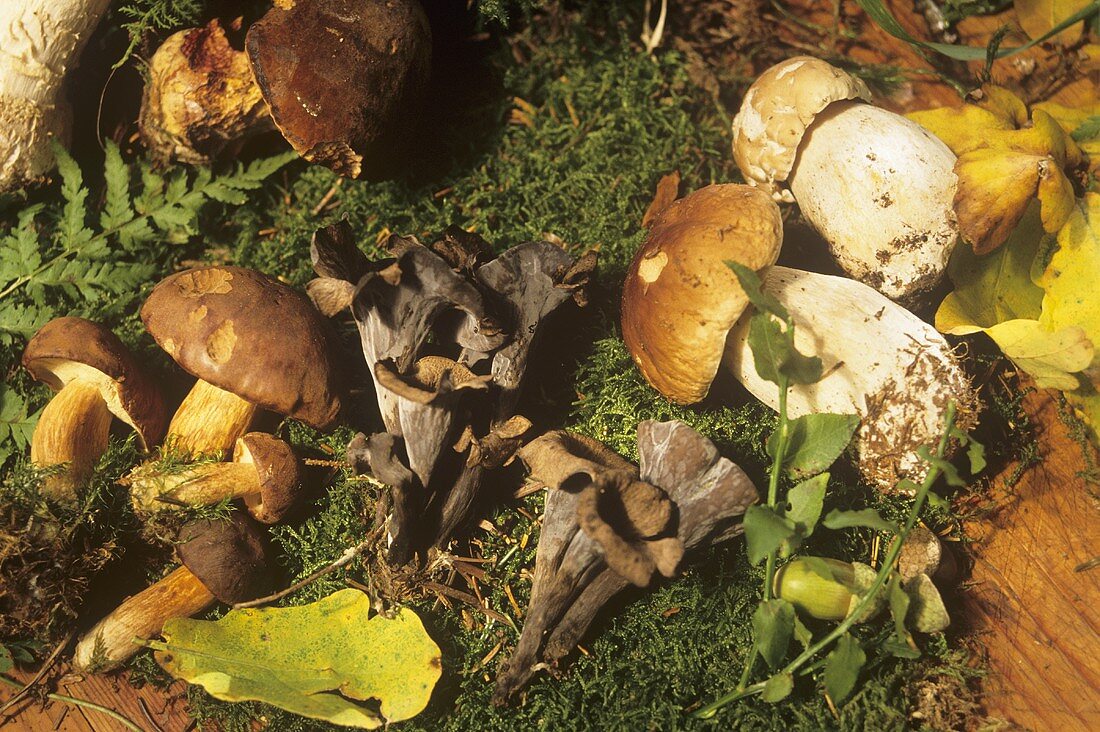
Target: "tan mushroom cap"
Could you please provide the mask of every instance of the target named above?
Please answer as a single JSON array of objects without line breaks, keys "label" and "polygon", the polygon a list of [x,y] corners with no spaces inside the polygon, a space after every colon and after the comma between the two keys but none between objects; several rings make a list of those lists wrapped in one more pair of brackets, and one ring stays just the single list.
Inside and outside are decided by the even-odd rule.
[{"label": "tan mushroom cap", "polygon": [[310,301],[302,294],[268,276],[246,268],[208,265],[170,275],[156,286],[141,309],[141,317],[154,339],[179,365],[194,376],[268,410],[300,420],[318,429],[326,429],[335,421],[340,409],[336,372],[326,335],[327,325]]},{"label": "tan mushroom cap", "polygon": [[166,409],[159,389],[145,374],[128,348],[106,326],[78,317],[62,317],[50,321],[33,336],[23,353],[22,364],[37,379],[58,392],[72,380],[84,380],[97,386],[111,414],[134,428],[146,451],[163,438],[167,422]]},{"label": "tan mushroom cap", "polygon": [[776,262],[782,239],[782,223],[778,206],[764,191],[744,185],[724,184],[705,187],[670,205],[656,218],[646,240],[633,259],[625,284],[622,302],[622,328],[624,341],[645,378],[668,399],[685,404],[697,402],[706,396],[721,361],[728,332],[748,305],[748,299],[725,261],[732,260],[757,271]]},{"label": "tan mushroom cap", "polygon": [[798,55],[769,68],[751,85],[732,124],[734,157],[746,181],[751,185],[760,187],[775,198],[789,203],[794,201],[792,194],[783,185],[794,166],[799,146],[808,128],[819,113],[834,102],[855,99],[870,101],[870,92],[864,82],[817,58]]},{"label": "tan mushroom cap", "polygon": [[244,435],[237,441],[233,458],[235,462],[254,465],[257,473],[260,490],[258,495],[253,494],[245,498],[246,507],[253,518],[265,524],[272,524],[280,522],[294,506],[303,492],[299,463],[291,447],[284,441],[266,433],[253,432]]},{"label": "tan mushroom cap", "polygon": [[385,134],[425,91],[430,68],[431,36],[427,19],[417,0],[302,0],[279,3],[249,28],[245,45],[253,73],[278,128],[298,153],[309,161],[326,165],[342,176],[358,177],[367,148]]}]

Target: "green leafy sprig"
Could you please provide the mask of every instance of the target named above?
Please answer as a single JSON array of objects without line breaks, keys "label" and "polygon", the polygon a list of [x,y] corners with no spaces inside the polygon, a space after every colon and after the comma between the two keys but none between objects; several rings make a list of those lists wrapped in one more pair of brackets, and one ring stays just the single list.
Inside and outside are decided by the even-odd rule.
[{"label": "green leafy sprig", "polygon": [[[944,458],[951,440],[969,445],[973,471],[984,465],[981,447],[954,426],[955,408],[949,406],[945,431],[934,453],[923,447],[918,453],[930,467],[920,486],[907,482],[898,489],[916,493],[906,523],[901,527],[882,518],[875,509],[833,510],[821,519],[829,474],[824,472],[846,448],[859,422],[858,415],[810,414],[791,420],[787,412],[787,395],[792,384],[812,384],[822,379],[821,359],[800,353],[795,346],[793,319],[780,302],[762,290],[756,273],[742,266],[728,261],[757,312],[749,322],[749,344],[759,376],[779,385],[779,422],[766,447],[772,460],[766,504],[751,506],[743,518],[748,557],[753,565],[765,561],[763,599],[753,615],[754,642],[737,689],[693,713],[707,719],[723,706],[754,694],[769,702],[781,701],[792,692],[796,675],[805,675],[824,666],[823,681],[829,695],[837,704],[852,693],[867,657],[864,649],[849,629],[872,614],[885,595],[894,619],[896,632],[883,646],[892,655],[911,658],[919,655],[905,624],[913,600],[893,568],[904,543],[931,494],[931,486],[943,475],[952,486],[964,484],[955,467]],[[791,556],[819,524],[831,530],[858,527],[895,534],[881,567],[842,621],[816,642],[788,600],[775,596],[776,560]],[[798,560],[826,581],[836,581],[824,559],[803,557]],[[758,657],[763,658],[772,673],[767,679],[750,684]],[[782,505],[779,499],[780,477],[785,473],[799,482],[790,488]],[[784,664],[793,637],[804,649],[794,660]]]}]

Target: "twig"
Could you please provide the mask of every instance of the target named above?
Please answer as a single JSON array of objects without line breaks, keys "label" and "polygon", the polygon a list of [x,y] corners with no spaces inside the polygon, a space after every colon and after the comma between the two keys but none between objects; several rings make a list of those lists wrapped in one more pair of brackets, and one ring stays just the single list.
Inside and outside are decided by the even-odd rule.
[{"label": "twig", "polygon": [[505,616],[481,604],[475,596],[457,589],[435,582],[425,582],[423,586],[426,589],[452,598],[461,601],[478,610],[490,618],[515,628],[515,623]]},{"label": "twig", "polygon": [[336,180],[335,182],[311,211],[311,215],[315,216],[319,214],[329,202],[337,192],[345,179],[341,177]]},{"label": "twig", "polygon": [[668,8],[668,0],[661,0],[660,11],[655,25],[651,28],[649,24],[649,18],[651,10],[650,0],[646,0],[645,13],[646,18],[643,28],[641,39],[645,46],[645,54],[651,54],[662,43]]},{"label": "twig", "polygon": [[163,728],[158,724],[152,716],[146,704],[145,700],[139,697],[138,702],[140,708],[146,720],[156,732],[164,732]]},{"label": "twig", "polygon": [[[140,727],[119,712],[99,704],[82,699],[54,693],[48,693],[47,698],[51,700],[69,704],[99,712],[116,720],[123,726],[133,732],[144,732]],[[0,675],[0,683],[17,688],[21,686],[18,682]]]},{"label": "twig", "polygon": [[12,706],[32,689],[46,674],[54,664],[61,653],[68,646],[74,635],[75,631],[70,631],[54,649],[41,667],[31,680],[24,685],[9,699],[0,706],[0,715]]},{"label": "twig", "polygon": [[376,528],[363,542],[348,549],[334,561],[286,588],[270,595],[252,600],[233,604],[233,609],[239,609],[255,607],[277,601],[310,584],[322,577],[348,564],[376,542],[379,532]]}]

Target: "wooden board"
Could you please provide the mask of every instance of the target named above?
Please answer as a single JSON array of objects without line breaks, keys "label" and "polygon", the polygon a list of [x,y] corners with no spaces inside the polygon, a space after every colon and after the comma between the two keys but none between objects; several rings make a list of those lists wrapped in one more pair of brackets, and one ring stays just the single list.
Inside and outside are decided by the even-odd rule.
[{"label": "wooden board", "polygon": [[1078,572],[1077,568],[1100,556],[1100,508],[1096,496],[1100,486],[1086,483],[1080,474],[1085,464],[1080,446],[1070,438],[1067,427],[1058,418],[1056,401],[1046,393],[1029,393],[1023,405],[1039,427],[1040,463],[1029,469],[1013,487],[1007,484],[1016,467],[1010,464],[993,482],[991,511],[965,525],[974,564],[960,618],[972,631],[971,646],[983,658],[990,672],[983,685],[983,703],[989,716],[1006,719],[1029,729],[1068,732],[1100,730],[1100,566]]}]

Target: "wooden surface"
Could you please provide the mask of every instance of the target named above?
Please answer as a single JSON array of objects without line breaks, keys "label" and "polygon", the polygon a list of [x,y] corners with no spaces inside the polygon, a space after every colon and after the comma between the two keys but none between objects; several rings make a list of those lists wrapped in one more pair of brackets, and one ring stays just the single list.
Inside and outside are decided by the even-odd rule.
[{"label": "wooden surface", "polygon": [[1085,468],[1082,450],[1059,419],[1055,402],[1047,394],[1033,393],[1025,398],[1025,408],[1040,427],[1040,463],[1030,468],[1012,488],[1005,484],[1017,466],[1008,465],[993,482],[992,510],[966,525],[974,563],[960,619],[972,630],[971,645],[991,670],[983,686],[983,703],[989,716],[1006,719],[1029,729],[1068,732],[1100,730],[1100,567],[1077,571],[1080,566],[1100,556],[1100,506],[1095,496],[1100,486],[1089,484],[1078,474]]}]

